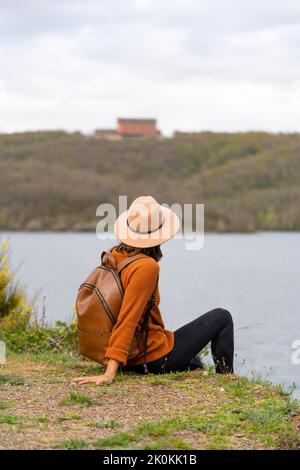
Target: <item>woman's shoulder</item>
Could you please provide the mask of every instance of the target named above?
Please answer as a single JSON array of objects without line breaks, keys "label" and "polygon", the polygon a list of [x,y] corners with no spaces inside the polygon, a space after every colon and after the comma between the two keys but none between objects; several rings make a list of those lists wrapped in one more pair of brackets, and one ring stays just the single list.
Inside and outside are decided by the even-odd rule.
[{"label": "woman's shoulder", "polygon": [[134,263],[136,267],[139,267],[143,269],[147,269],[148,271],[155,272],[159,272],[160,267],[159,266],[158,262],[153,259],[153,258],[149,256],[145,256],[145,257],[135,260],[132,264]]},{"label": "woman's shoulder", "polygon": [[152,258],[148,256],[136,260],[129,264],[127,268],[126,268],[128,279],[135,279],[144,284],[150,282],[158,277],[160,268],[158,263]]},{"label": "woman's shoulder", "polygon": [[[127,266],[126,265],[126,270],[131,271],[142,270],[151,273],[156,274],[158,273],[160,268],[158,262],[151,257],[146,255],[144,255],[144,256],[133,261]],[[112,252],[115,258],[117,263],[118,263],[131,256],[133,256],[132,254],[122,253],[117,252],[116,250],[112,250]]]}]

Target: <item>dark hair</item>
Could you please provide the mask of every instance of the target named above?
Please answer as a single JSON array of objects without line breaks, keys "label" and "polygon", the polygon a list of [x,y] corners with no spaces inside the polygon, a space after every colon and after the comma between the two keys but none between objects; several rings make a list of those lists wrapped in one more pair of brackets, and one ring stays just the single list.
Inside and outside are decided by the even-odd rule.
[{"label": "dark hair", "polygon": [[135,254],[139,254],[141,253],[151,257],[156,261],[159,262],[163,255],[162,254],[161,250],[160,245],[148,248],[139,248],[130,246],[122,242],[119,243],[119,244],[114,247],[113,247],[117,252],[122,253],[126,252],[127,253]]}]

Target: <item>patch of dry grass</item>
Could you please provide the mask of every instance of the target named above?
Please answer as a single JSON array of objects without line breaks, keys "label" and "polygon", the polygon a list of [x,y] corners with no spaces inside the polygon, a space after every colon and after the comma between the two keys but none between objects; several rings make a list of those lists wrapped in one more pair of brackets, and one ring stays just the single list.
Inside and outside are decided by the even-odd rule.
[{"label": "patch of dry grass", "polygon": [[191,449],[232,449],[299,448],[299,411],[296,404],[279,389],[233,376],[222,377],[197,371],[159,376],[137,376],[133,374],[118,375],[116,380],[112,385],[98,386],[92,385],[80,386],[71,381],[77,375],[95,374],[101,368],[85,361],[61,361],[56,358],[11,355],[6,364],[0,366],[0,377],[7,377],[0,382],[0,449],[46,449],[63,448],[67,449],[90,448]]}]

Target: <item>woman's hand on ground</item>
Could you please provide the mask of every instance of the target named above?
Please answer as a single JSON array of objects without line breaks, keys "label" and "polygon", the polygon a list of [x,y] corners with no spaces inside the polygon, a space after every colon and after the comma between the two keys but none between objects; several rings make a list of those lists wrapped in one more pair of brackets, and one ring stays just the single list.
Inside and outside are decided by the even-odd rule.
[{"label": "woman's hand on ground", "polygon": [[109,359],[105,373],[101,375],[88,377],[78,377],[72,380],[78,383],[80,385],[90,383],[94,383],[97,385],[109,383],[112,383],[116,374],[119,364],[120,363],[115,360],[111,359]]},{"label": "woman's hand on ground", "polygon": [[87,377],[78,377],[73,379],[73,381],[78,383],[79,385],[91,383],[95,383],[97,385],[108,383],[112,383],[114,379],[104,374],[103,375]]}]

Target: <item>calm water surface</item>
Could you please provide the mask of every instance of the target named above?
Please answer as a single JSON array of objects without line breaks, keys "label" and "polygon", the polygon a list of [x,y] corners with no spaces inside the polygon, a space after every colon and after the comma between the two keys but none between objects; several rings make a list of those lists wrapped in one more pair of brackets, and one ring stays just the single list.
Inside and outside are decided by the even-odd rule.
[{"label": "calm water surface", "polygon": [[[278,383],[296,384],[295,396],[300,398],[300,365],[294,365],[291,360],[293,340],[300,339],[300,249],[300,233],[259,233],[255,234],[210,234],[205,236],[204,248],[200,251],[186,251],[184,240],[173,240],[163,247],[164,257],[161,262],[160,286],[162,314],[167,328],[174,330],[199,315],[215,307],[223,307],[229,309],[234,317],[235,325],[236,358],[235,365],[236,372],[249,377],[253,373]],[[78,286],[93,267],[98,264],[101,251],[111,246],[112,240],[99,240],[94,233],[12,233],[2,232],[1,239],[10,239],[14,266],[19,265],[19,277],[31,295],[41,289],[46,299],[46,312],[48,321],[53,322],[58,319],[69,320],[72,316],[72,310]]]}]

